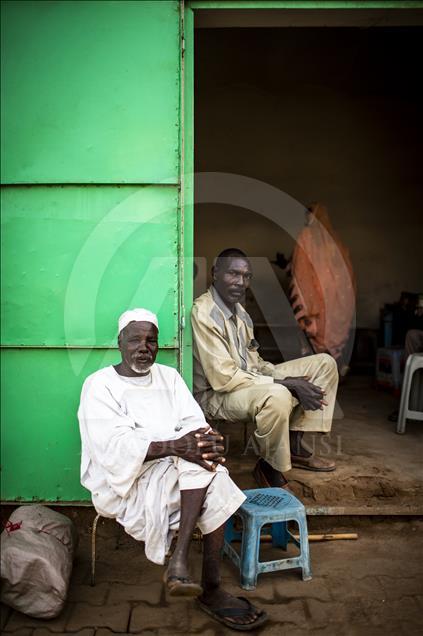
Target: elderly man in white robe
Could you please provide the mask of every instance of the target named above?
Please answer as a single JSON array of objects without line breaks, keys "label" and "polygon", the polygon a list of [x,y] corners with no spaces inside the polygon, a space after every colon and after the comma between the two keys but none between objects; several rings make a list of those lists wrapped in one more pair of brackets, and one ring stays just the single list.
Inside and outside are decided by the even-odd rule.
[{"label": "elderly man in white robe", "polygon": [[[118,342],[122,360],[119,364],[103,368],[89,376],[84,384],[78,413],[82,443],[81,482],[91,492],[93,504],[99,514],[116,519],[132,537],[145,543],[145,556],[155,563],[163,565],[175,532],[179,530],[175,547],[163,578],[171,596],[197,596],[200,608],[227,626],[239,630],[255,629],[267,619],[266,614],[241,597],[234,597],[221,588],[219,572],[224,523],[243,503],[245,496],[232,481],[224,464],[222,437],[208,425],[201,410],[177,371],[167,366],[155,363],[158,350],[158,323],[156,315],[144,308],[126,311],[120,318]],[[190,578],[188,563],[189,546],[195,525],[202,531],[204,542],[204,551],[201,586]]]}]

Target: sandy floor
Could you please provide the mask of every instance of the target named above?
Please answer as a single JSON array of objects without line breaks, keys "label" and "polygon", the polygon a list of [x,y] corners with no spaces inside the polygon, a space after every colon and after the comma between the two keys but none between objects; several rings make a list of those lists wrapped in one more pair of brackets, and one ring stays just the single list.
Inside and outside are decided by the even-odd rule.
[{"label": "sandy floor", "polygon": [[[355,541],[342,541],[311,544],[312,581],[303,582],[298,571],[276,572],[259,576],[256,591],[246,592],[238,587],[238,572],[227,559],[223,564],[223,579],[226,589],[237,595],[244,595],[269,614],[269,622],[258,633],[264,636],[296,636],[309,634],[337,636],[416,636],[423,631],[423,574],[422,539],[423,521],[372,522],[353,519],[334,529],[358,532],[359,538]],[[85,636],[109,636],[113,633],[170,636],[175,634],[217,636],[236,633],[215,622],[195,607],[195,601],[177,601],[168,598],[161,580],[163,568],[147,562],[141,545],[125,535],[113,521],[107,520],[99,527],[97,582],[95,587],[89,586],[90,556],[90,537],[88,533],[82,534],[67,604],[62,614],[52,621],[33,620],[3,607],[4,633],[14,632],[15,636],[47,636],[51,633],[78,634]],[[195,577],[200,576],[201,556],[198,545],[193,543],[191,551],[192,572]],[[119,547],[116,551],[116,536],[120,536]]]},{"label": "sandy floor", "polygon": [[[335,473],[315,473],[294,469],[287,473],[292,491],[308,506],[311,512],[318,512],[320,506],[337,508],[337,512],[375,514],[391,514],[406,513],[423,514],[423,422],[408,421],[405,435],[396,435],[394,424],[387,420],[387,416],[398,404],[397,399],[386,393],[375,389],[371,377],[352,377],[339,389],[336,416],[330,436],[309,436],[309,445],[319,453],[337,460],[337,469]],[[235,480],[242,488],[256,487],[251,474],[256,460],[251,441],[252,427],[248,427],[249,443],[244,447],[242,425],[235,431],[233,425],[223,425],[219,428],[228,436],[228,465]]]}]

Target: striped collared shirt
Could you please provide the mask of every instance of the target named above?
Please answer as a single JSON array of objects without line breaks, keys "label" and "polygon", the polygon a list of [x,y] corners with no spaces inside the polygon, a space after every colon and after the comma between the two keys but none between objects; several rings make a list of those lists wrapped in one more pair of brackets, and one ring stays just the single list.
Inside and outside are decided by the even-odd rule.
[{"label": "striped collared shirt", "polygon": [[208,417],[213,417],[221,405],[225,393],[256,384],[266,384],[273,383],[274,366],[260,357],[257,351],[258,345],[254,338],[253,325],[251,318],[240,303],[236,303],[234,313],[229,309],[212,285],[208,291],[195,300],[192,312],[192,323],[194,339],[194,395]]}]

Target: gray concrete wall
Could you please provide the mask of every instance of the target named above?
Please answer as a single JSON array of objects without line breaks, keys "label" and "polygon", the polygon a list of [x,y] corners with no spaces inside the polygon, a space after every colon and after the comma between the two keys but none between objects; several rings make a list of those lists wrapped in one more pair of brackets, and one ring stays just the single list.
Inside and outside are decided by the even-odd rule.
[{"label": "gray concrete wall", "polygon": [[[418,69],[418,39],[423,33],[410,29],[199,29],[196,35],[196,171],[221,171],[250,176],[280,188],[304,204],[317,200],[327,205],[336,229],[350,250],[358,283],[357,327],[376,327],[382,303],[395,301],[402,290],[423,292],[422,163],[421,93]],[[196,207],[196,254],[207,258],[209,266],[215,253],[228,246],[238,246],[252,255],[274,258],[277,251],[291,254],[293,241],[282,229],[247,209],[202,203]]]}]

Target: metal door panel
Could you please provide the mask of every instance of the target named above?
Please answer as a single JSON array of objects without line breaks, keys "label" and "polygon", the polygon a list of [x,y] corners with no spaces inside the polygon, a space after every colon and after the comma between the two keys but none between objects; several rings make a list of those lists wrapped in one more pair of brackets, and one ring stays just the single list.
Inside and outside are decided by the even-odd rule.
[{"label": "metal door panel", "polygon": [[2,324],[2,343],[8,345],[47,345],[109,346],[116,340],[116,320],[121,312],[133,306],[146,306],[160,314],[160,346],[175,347],[178,341],[178,189],[172,186],[116,187],[9,187],[4,190],[2,198],[3,319]]},{"label": "metal door panel", "polygon": [[2,74],[2,91],[4,98],[2,135],[4,151],[1,162],[3,183],[156,183],[164,181],[179,183],[179,4],[177,0],[146,1],[138,2],[78,2],[14,1],[2,3],[4,66]]},{"label": "metal door panel", "polygon": [[[58,501],[90,501],[90,495],[80,484],[79,474],[80,466],[80,443],[77,414],[80,393],[83,382],[89,374],[105,366],[119,362],[120,356],[117,350],[95,350],[37,349],[26,348],[2,350],[2,395],[1,406],[3,426],[1,430],[2,500],[9,501],[25,500]],[[158,362],[177,367],[177,350],[160,350]]]}]

